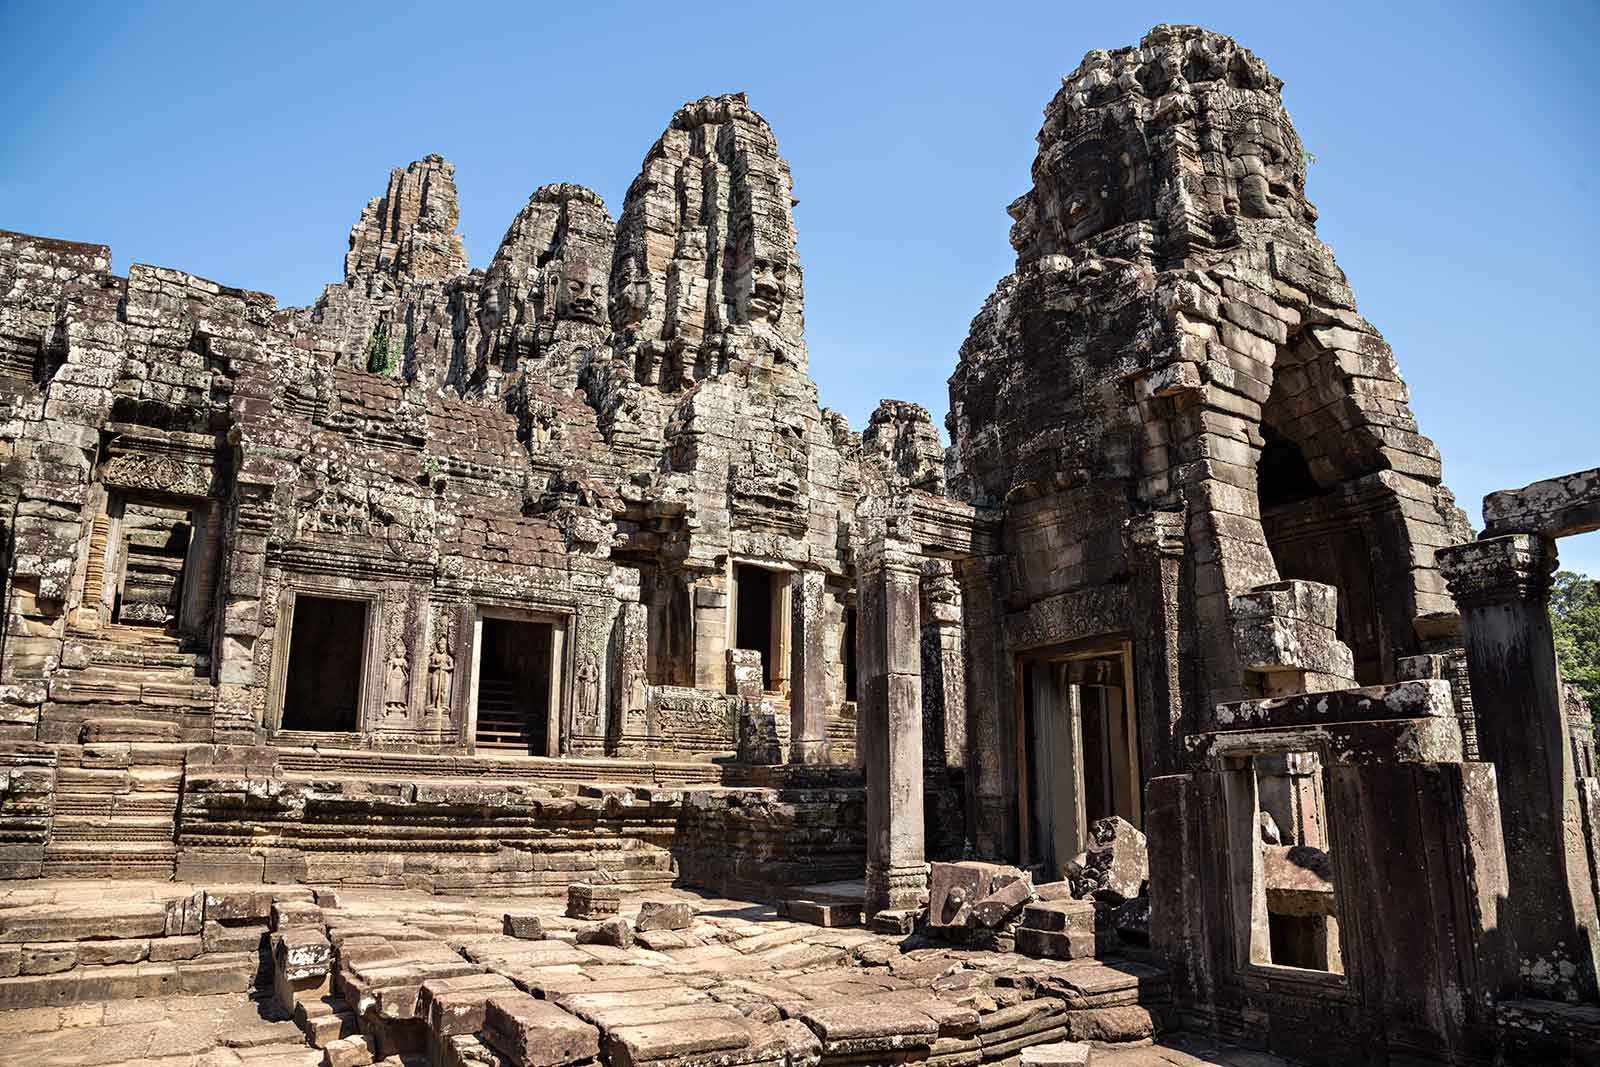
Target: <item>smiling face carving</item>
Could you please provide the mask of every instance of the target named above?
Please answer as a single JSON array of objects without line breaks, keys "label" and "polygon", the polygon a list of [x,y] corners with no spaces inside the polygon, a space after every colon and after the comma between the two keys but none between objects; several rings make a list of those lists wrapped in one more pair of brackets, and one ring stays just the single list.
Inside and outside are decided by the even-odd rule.
[{"label": "smiling face carving", "polygon": [[751,223],[747,221],[739,224],[735,249],[735,302],[743,321],[776,323],[781,319],[787,294],[788,256],[782,244],[760,235]]},{"label": "smiling face carving", "polygon": [[564,260],[555,280],[555,317],[559,320],[575,320],[601,325],[605,323],[609,280],[606,273],[587,261],[577,258]]}]

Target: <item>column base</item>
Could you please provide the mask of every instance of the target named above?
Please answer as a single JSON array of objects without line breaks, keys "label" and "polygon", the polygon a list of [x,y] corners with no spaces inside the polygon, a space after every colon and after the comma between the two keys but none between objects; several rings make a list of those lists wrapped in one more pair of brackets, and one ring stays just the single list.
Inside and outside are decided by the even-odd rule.
[{"label": "column base", "polygon": [[869,861],[865,874],[864,915],[868,918],[882,910],[916,910],[925,907],[928,901],[930,866],[926,863],[890,866],[879,865]]}]

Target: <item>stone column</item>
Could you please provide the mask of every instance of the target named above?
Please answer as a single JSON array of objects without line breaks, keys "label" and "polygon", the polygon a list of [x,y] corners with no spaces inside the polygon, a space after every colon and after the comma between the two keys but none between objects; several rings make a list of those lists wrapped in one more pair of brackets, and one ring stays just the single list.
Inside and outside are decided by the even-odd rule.
[{"label": "stone column", "polygon": [[926,901],[928,869],[925,857],[920,671],[921,663],[919,612],[920,557],[902,543],[881,539],[873,542],[858,563],[859,695],[858,713],[867,798],[867,850],[865,910],[868,916],[887,909],[914,909]]},{"label": "stone column", "polygon": [[823,764],[828,762],[827,719],[828,678],[826,578],[822,571],[806,570],[793,575],[790,582],[792,617],[790,639],[791,662],[790,679],[790,763]]},{"label": "stone column", "polygon": [[1185,515],[1180,511],[1157,511],[1133,517],[1124,525],[1124,542],[1132,570],[1134,626],[1135,694],[1142,753],[1147,777],[1170,774],[1182,769],[1181,748],[1186,729],[1182,719],[1183,708],[1179,573],[1185,546]]},{"label": "stone column", "polygon": [[1589,999],[1595,995],[1596,951],[1600,944],[1593,880],[1587,864],[1576,778],[1548,610],[1549,590],[1557,559],[1553,541],[1534,534],[1508,534],[1437,550],[1437,562],[1461,611],[1480,754],[1496,766],[1504,840],[1510,875],[1510,896],[1501,914],[1515,938],[1523,979],[1530,992],[1561,999]]},{"label": "stone column", "polygon": [[968,839],[978,857],[1009,861],[1017,855],[1017,810],[1018,780],[1016,760],[1014,669],[1004,641],[997,605],[1001,602],[1006,563],[1003,557],[960,559],[955,568],[961,587],[966,663],[968,751],[970,758],[967,770]]},{"label": "stone column", "polygon": [[951,562],[944,560],[929,560],[922,567],[922,654],[925,760],[930,768],[962,768],[966,763],[966,714],[965,671],[961,629],[962,614],[959,585],[954,577]]}]

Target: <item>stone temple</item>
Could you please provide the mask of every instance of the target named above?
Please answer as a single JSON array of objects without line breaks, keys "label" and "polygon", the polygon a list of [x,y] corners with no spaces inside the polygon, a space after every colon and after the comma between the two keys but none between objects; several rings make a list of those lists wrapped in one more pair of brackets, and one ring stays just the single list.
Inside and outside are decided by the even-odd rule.
[{"label": "stone temple", "polygon": [[821,404],[808,368],[793,179],[769,125],[740,94],[700,99],[675,112],[616,210],[576,183],[536,188],[484,270],[468,269],[452,165],[435,155],[396,169],[351,229],[342,276],[308,309],[142,263],[115,275],[108,247],[0,232],[0,1031],[13,1064],[791,1067],[822,1064],[1600,1063],[1600,797],[1588,711],[1559,678],[1546,610],[1557,537],[1600,528],[1600,470],[1491,495],[1475,536],[1414,417],[1393,352],[1360,311],[1305,195],[1306,156],[1265,63],[1223,35],[1160,25],[1136,46],[1088,53],[1045,107],[1030,188],[1009,207],[1017,266],[978,311],[951,373],[947,449],[925,408],[886,399],[859,433]]}]

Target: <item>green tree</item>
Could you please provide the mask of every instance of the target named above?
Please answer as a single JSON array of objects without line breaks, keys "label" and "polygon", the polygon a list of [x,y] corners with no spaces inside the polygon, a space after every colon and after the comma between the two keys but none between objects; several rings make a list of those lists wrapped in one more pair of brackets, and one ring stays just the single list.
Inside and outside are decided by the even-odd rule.
[{"label": "green tree", "polygon": [[380,374],[392,374],[395,363],[391,350],[387,329],[380,325],[369,340],[366,352],[368,371]]},{"label": "green tree", "polygon": [[1594,578],[1563,570],[1555,575],[1551,598],[1551,614],[1556,652],[1564,680],[1580,687],[1600,728],[1600,584]]}]

